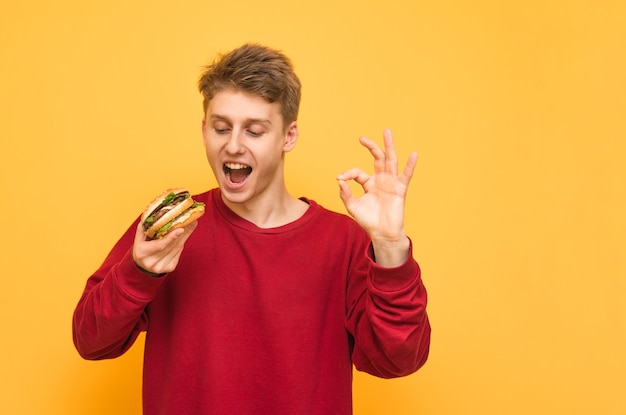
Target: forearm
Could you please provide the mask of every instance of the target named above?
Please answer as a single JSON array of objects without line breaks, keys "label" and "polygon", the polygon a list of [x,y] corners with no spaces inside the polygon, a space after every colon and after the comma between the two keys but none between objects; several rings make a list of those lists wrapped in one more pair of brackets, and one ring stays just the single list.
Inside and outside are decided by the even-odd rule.
[{"label": "forearm", "polygon": [[366,314],[367,324],[361,325],[359,334],[361,343],[370,347],[369,351],[364,347],[356,350],[356,353],[364,353],[361,370],[383,377],[405,376],[418,370],[427,360],[430,342],[430,325],[426,309],[426,292],[421,279],[400,290],[392,292],[385,289],[371,288]]},{"label": "forearm", "polygon": [[430,325],[426,311],[427,295],[417,263],[412,259],[409,247],[409,255],[404,263],[394,269],[384,268],[372,262],[365,284],[365,291],[351,311],[348,323],[354,325],[352,329],[355,340],[353,359],[356,368],[379,377],[391,377],[404,376],[414,372],[424,364],[428,356],[430,340]]},{"label": "forearm", "polygon": [[136,266],[132,258],[131,248],[134,224],[118,242],[109,254],[100,268],[89,278],[82,296],[74,312],[73,321],[73,340],[78,351],[85,359],[99,359],[116,357],[127,351],[141,331],[145,329],[147,322],[145,311],[147,305],[153,298],[164,279],[150,277],[141,272]]}]

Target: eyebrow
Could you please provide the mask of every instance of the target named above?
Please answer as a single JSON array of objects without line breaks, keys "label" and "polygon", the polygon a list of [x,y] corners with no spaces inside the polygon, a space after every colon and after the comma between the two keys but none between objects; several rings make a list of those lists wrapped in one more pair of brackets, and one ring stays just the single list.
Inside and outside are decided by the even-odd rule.
[{"label": "eyebrow", "polygon": [[[271,120],[264,118],[248,118],[244,120],[245,125],[246,124],[265,124],[272,125],[272,124]],[[221,120],[230,122],[232,120],[227,116],[225,116],[217,114],[211,114],[210,117],[211,120]]]}]

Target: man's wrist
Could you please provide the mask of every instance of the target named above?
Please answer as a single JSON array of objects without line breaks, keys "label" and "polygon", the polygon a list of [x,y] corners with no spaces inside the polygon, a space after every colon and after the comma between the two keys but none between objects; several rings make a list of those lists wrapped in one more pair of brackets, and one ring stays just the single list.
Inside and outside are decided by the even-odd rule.
[{"label": "man's wrist", "polygon": [[372,246],[374,253],[374,259],[377,264],[383,267],[392,268],[402,265],[407,259],[410,253],[410,242],[409,237],[405,236],[398,241],[391,242],[387,241],[378,241],[372,240]]},{"label": "man's wrist", "polygon": [[160,278],[166,275],[168,273],[155,273],[147,270],[142,267],[135,261],[134,262],[135,266],[143,273],[151,277],[158,278]]}]

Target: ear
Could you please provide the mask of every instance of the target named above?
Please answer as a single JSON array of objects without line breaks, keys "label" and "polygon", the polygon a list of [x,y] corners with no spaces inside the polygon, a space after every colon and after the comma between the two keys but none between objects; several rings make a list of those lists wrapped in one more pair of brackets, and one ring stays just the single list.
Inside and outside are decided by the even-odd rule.
[{"label": "ear", "polygon": [[206,119],[207,118],[203,117],[201,125],[203,138],[207,139],[206,138]]},{"label": "ear", "polygon": [[283,151],[286,152],[292,151],[295,146],[299,135],[299,132],[296,121],[293,121],[286,129],[284,145],[283,146]]}]

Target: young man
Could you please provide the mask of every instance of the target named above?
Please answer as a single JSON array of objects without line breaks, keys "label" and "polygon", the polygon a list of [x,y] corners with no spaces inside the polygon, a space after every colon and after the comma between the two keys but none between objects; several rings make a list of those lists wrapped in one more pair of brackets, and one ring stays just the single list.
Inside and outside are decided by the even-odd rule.
[{"label": "young man", "polygon": [[[297,118],[301,87],[289,61],[282,53],[257,45],[245,45],[217,59],[202,75],[199,86],[205,102],[202,128],[207,158],[220,187],[194,198],[206,204],[206,213],[201,219],[158,240],[146,240],[137,221],[124,234],[99,269],[90,277],[73,319],[74,343],[85,359],[115,358],[129,349],[141,331],[146,331],[143,394],[144,414],[352,414],[352,367],[385,378],[410,375],[426,362],[431,330],[426,312],[426,293],[403,226],[405,196],[416,162],[416,153],[411,155],[404,170],[399,174],[391,132],[384,131],[384,151],[367,138],[360,138],[375,160],[373,176],[355,168],[338,176],[341,197],[353,218],[326,210],[310,199],[292,197],[286,188],[283,172],[285,154],[294,148],[298,137]],[[353,179],[364,188],[364,195],[356,199],[346,182]]]}]

